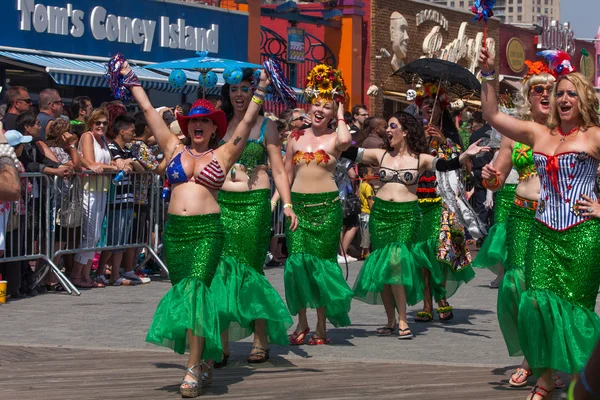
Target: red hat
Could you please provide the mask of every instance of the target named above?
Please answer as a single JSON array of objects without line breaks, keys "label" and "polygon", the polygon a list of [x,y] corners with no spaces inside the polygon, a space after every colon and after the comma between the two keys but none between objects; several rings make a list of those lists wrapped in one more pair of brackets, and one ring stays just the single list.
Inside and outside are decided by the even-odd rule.
[{"label": "red hat", "polygon": [[188,134],[188,120],[195,118],[200,118],[204,117],[213,120],[217,127],[217,136],[220,141],[226,134],[228,124],[225,113],[221,110],[217,110],[212,102],[203,99],[199,99],[194,102],[187,116],[177,113],[176,117],[181,129],[182,133],[187,136]]}]

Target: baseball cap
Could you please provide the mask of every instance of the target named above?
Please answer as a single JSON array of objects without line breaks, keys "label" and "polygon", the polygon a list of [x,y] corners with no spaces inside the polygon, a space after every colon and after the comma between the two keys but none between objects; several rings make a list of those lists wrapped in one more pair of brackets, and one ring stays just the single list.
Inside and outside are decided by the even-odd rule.
[{"label": "baseball cap", "polygon": [[24,136],[19,132],[15,130],[10,130],[4,133],[4,134],[10,146],[15,147],[19,145],[19,144],[28,143],[32,141],[33,137],[28,135]]}]

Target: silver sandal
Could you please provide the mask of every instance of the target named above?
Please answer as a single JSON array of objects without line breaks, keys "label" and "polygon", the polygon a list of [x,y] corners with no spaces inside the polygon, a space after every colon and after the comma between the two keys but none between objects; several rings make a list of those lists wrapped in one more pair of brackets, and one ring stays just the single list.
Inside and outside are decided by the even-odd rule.
[{"label": "silver sandal", "polygon": [[[180,391],[182,398],[197,398],[200,394],[200,388],[205,388],[212,384],[213,374],[213,365],[209,365],[203,361],[202,362],[191,367],[186,369],[186,376],[188,372],[189,374],[196,378],[196,382],[192,382],[188,380],[185,380],[185,376],[180,387]],[[194,368],[201,367],[199,374],[195,373]],[[184,384],[190,387],[183,387]],[[200,385],[197,383],[200,382]]]}]

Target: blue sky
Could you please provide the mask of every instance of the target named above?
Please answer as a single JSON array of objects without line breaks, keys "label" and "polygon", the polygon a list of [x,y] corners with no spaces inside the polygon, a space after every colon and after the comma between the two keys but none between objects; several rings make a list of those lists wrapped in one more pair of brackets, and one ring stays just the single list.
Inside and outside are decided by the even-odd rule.
[{"label": "blue sky", "polygon": [[571,28],[575,33],[576,38],[595,38],[600,22],[600,0],[561,0],[561,22],[570,22]]}]

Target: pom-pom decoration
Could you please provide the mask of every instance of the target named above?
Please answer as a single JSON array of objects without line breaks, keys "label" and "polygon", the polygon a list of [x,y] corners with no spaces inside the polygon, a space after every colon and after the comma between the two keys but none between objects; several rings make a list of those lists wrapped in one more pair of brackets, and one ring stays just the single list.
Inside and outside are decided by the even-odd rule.
[{"label": "pom-pom decoration", "polygon": [[204,75],[203,80],[205,89],[206,88],[212,88],[216,86],[218,82],[218,77],[216,73],[212,71],[209,71]]},{"label": "pom-pom decoration", "polygon": [[132,98],[129,88],[133,86],[141,86],[141,85],[137,76],[132,68],[125,76],[121,75],[121,68],[127,60],[122,54],[118,53],[111,58],[107,64],[107,72],[104,76],[108,83],[113,96],[118,99],[123,100],[128,100]]},{"label": "pom-pom decoration", "polygon": [[273,97],[272,101],[283,104],[292,109],[296,104],[297,100],[296,95],[292,87],[288,83],[279,64],[273,60],[266,60],[263,65],[264,69],[269,76],[272,83],[272,93]]},{"label": "pom-pom decoration", "polygon": [[174,69],[169,75],[169,82],[172,88],[176,89],[180,89],[184,86],[187,81],[187,77],[183,70],[179,69]]},{"label": "pom-pom decoration", "polygon": [[322,99],[328,101],[333,100],[337,102],[344,103],[347,97],[347,89],[346,87],[340,71],[325,64],[319,64],[312,69],[307,76],[304,92],[306,97],[309,102],[313,103],[318,99]]},{"label": "pom-pom decoration", "polygon": [[228,78],[232,75],[231,74],[235,69],[231,67],[226,67],[223,72],[222,75],[223,79],[227,82]]},{"label": "pom-pom decoration", "polygon": [[227,83],[231,85],[237,85],[241,82],[243,77],[243,73],[241,70],[237,69],[233,71],[232,71],[230,75],[226,80]]},{"label": "pom-pom decoration", "polygon": [[538,75],[545,73],[549,74],[555,77],[555,72],[551,70],[545,62],[539,61],[532,62],[526,59],[524,63],[525,63],[528,68],[528,71],[522,82],[525,83],[530,77]]},{"label": "pom-pom decoration", "polygon": [[536,56],[545,58],[549,64],[554,76],[557,78],[564,75],[577,71],[571,64],[571,59],[569,54],[563,51],[559,50],[543,50],[545,51],[538,52]]}]

